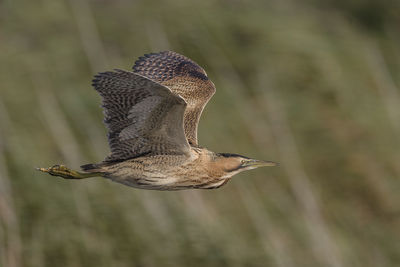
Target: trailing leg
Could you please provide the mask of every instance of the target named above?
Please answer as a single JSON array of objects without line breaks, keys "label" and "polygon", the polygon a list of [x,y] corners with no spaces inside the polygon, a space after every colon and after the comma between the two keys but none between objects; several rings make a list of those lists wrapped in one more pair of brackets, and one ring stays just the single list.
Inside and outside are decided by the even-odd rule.
[{"label": "trailing leg", "polygon": [[90,173],[91,172],[83,173],[85,172],[80,172],[70,169],[63,165],[54,165],[54,166],[47,168],[37,168],[37,170],[48,173],[53,176],[57,176],[61,177],[65,179],[82,179],[99,176],[102,176],[102,173],[98,172],[94,172]]}]

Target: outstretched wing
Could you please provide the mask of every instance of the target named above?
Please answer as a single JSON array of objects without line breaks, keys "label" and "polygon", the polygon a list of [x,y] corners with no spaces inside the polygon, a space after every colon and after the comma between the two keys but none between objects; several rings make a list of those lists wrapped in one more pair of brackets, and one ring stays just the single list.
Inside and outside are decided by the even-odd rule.
[{"label": "outstretched wing", "polygon": [[200,117],[204,107],[215,92],[215,86],[208,78],[205,71],[197,64],[188,58],[172,51],[164,51],[164,52],[148,54],[141,57],[136,61],[133,67],[134,72],[140,74],[160,83],[171,89],[171,91],[181,96],[187,103],[187,107],[184,114],[184,127],[186,138],[191,145],[198,145],[197,138],[197,129]]},{"label": "outstretched wing", "polygon": [[146,154],[184,154],[188,153],[190,148],[184,134],[183,125],[183,116],[186,105],[185,101],[179,96],[173,93],[166,87],[158,83],[138,74],[121,70],[117,70],[113,72],[105,72],[97,74],[93,81],[93,86],[103,98],[104,121],[108,129],[108,137],[111,153],[104,161],[118,161],[136,157]]}]

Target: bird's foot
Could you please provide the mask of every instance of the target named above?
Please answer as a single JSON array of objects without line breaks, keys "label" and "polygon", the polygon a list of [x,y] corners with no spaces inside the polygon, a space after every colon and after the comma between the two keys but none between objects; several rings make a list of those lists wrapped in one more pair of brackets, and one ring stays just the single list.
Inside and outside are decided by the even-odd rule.
[{"label": "bird's foot", "polygon": [[57,176],[61,177],[65,179],[82,179],[90,177],[97,176],[90,173],[83,173],[73,170],[70,169],[63,165],[54,165],[54,166],[47,168],[36,168],[37,170],[48,173],[53,176]]}]

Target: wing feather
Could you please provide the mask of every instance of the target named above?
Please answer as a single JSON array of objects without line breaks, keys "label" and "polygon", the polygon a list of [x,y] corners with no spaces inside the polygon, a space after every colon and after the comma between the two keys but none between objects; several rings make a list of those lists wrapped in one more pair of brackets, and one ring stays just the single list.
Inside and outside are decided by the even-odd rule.
[{"label": "wing feather", "polygon": [[184,134],[183,123],[183,116],[186,106],[186,102],[179,96],[175,94],[168,88],[158,83],[136,73],[120,70],[116,70],[112,72],[105,72],[97,74],[93,81],[93,85],[96,91],[102,96],[104,112],[105,117],[104,121],[108,129],[108,137],[111,153],[104,161],[118,161],[136,157],[145,154],[187,154],[190,148]]},{"label": "wing feather", "polygon": [[208,78],[205,71],[196,63],[188,58],[175,52],[169,51],[166,51],[157,53],[147,54],[139,58],[135,63],[133,67],[134,72],[147,77],[171,89],[171,91],[181,96],[187,103],[187,107],[184,114],[184,125],[185,135],[188,141],[192,145],[198,145],[197,136],[197,130],[200,117],[204,107],[215,92],[215,86]]}]

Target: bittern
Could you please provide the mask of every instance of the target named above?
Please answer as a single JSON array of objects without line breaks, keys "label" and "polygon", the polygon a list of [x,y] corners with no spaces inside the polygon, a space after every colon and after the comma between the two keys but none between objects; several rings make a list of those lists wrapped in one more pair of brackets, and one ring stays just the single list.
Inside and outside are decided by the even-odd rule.
[{"label": "bittern", "polygon": [[215,153],[198,145],[197,136],[197,129],[200,117],[204,107],[216,90],[213,82],[209,80],[206,73],[198,64],[186,57],[171,51],[166,51],[144,55],[139,58],[133,66],[133,72],[118,70],[99,73],[94,77],[92,85],[102,98],[102,105],[104,109],[105,123],[108,129],[108,140],[111,152],[101,163],[93,164],[88,164],[81,166],[82,172],[72,170],[62,165],[58,165],[48,168],[37,168],[41,171],[68,179],[81,179],[98,176],[108,178],[113,181],[137,188],[159,190],[176,190],[193,188],[206,189],[211,189],[220,187],[228,182],[232,176],[243,171],[265,166],[276,166],[274,162],[253,159],[236,154],[224,153]]}]

